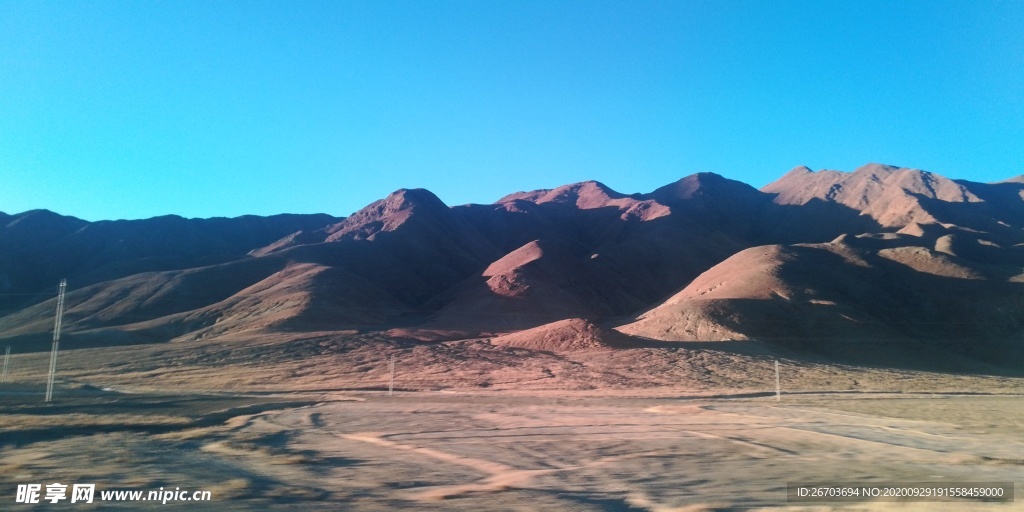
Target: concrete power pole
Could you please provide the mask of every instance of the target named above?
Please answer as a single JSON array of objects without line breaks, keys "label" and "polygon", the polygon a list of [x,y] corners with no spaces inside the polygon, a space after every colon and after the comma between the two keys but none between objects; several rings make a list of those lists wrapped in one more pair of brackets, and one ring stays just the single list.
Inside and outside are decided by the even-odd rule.
[{"label": "concrete power pole", "polygon": [[45,402],[50,402],[52,398],[52,393],[58,352],[63,310],[66,285],[66,280],[62,279],[59,286],[59,290],[52,348],[46,392],[45,398]]},{"label": "concrete power pole", "polygon": [[779,363],[777,359],[775,362],[775,374],[776,390],[776,394],[777,402],[782,400],[781,399],[780,373]]},{"label": "concrete power pole", "polygon": [[390,362],[390,374],[388,394],[389,397],[393,395],[394,376],[395,370],[395,356],[392,354]]},{"label": "concrete power pole", "polygon": [[7,378],[10,353],[10,346],[7,346],[4,361],[2,375],[0,378],[0,383],[5,383]]}]

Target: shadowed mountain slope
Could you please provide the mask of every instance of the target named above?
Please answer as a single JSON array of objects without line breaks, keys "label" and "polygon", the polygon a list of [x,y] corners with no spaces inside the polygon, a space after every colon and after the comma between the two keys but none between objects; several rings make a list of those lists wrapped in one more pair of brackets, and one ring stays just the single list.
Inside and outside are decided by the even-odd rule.
[{"label": "shadowed mountain slope", "polygon": [[320,228],[339,220],[328,215],[280,215],[269,217],[246,216],[235,218],[191,219],[169,216],[148,219],[89,222],[43,210],[36,210],[0,218],[0,314],[20,308],[52,295],[59,280],[66,277],[74,288],[147,272],[191,268],[232,261],[291,232]]},{"label": "shadowed mountain slope", "polygon": [[843,236],[831,243],[763,246],[746,249],[707,271],[680,292],[619,328],[622,333],[668,341],[706,341],[755,339],[813,351],[830,356],[875,361],[893,358],[909,361],[926,350],[933,359],[940,350],[948,360],[960,354],[991,363],[1024,362],[1024,273],[1020,267],[983,264],[930,249],[933,241],[905,235],[889,238]]},{"label": "shadowed mountain slope", "polygon": [[922,347],[981,360],[1017,357],[1024,332],[1024,185],[1017,180],[988,184],[951,180],[925,171],[873,164],[848,172],[795,169],[761,190],[708,172],[689,176],[645,194],[622,194],[594,181],[508,195],[491,205],[448,206],[426,189],[401,189],[343,219],[324,215],[191,219],[164,217],[139,221],[88,222],[43,211],[0,216],[0,336],[23,350],[46,348],[55,304],[52,289],[60,278],[69,278],[65,331],[69,341],[79,346],[188,340],[251,333],[360,329],[432,332],[421,339],[493,336],[494,343],[555,351],[622,345],[628,336],[605,329],[610,324],[629,335],[667,341],[758,340],[845,358],[865,345],[889,347],[905,356]]}]

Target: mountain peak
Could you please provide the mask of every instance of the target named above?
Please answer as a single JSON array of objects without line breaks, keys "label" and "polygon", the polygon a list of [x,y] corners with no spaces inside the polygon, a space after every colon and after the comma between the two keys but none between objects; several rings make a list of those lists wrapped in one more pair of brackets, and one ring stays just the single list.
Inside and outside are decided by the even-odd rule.
[{"label": "mountain peak", "polygon": [[383,201],[386,204],[400,208],[412,208],[416,207],[437,208],[442,208],[447,209],[448,207],[444,202],[429,190],[421,188],[417,188],[407,189],[403,188],[395,191],[388,195]]},{"label": "mountain peak", "polygon": [[611,201],[625,197],[624,195],[613,190],[602,183],[591,180],[562,186],[554,189],[537,200],[538,204],[551,202],[562,203],[570,203],[582,208],[591,208],[605,206]]},{"label": "mountain peak", "polygon": [[982,202],[980,198],[963,185],[941,176],[922,170],[877,163],[869,163],[851,172],[825,171],[810,173],[791,171],[778,180],[764,187],[762,191],[774,194],[776,204],[805,204],[816,200],[838,204],[850,208],[859,215],[866,215],[883,227],[900,228],[912,222],[925,223],[932,222],[948,213],[945,208],[937,206],[940,202],[949,203]]},{"label": "mountain peak", "polygon": [[507,195],[497,201],[497,204],[503,204],[518,200],[523,200],[539,204],[551,203],[572,205],[584,209],[589,209],[612,205],[613,206],[623,206],[617,203],[624,199],[628,200],[629,196],[618,192],[598,181],[592,180],[584,181],[560,186],[553,189],[540,189],[528,192],[519,192]]},{"label": "mountain peak", "polygon": [[414,214],[418,217],[425,214],[429,217],[444,217],[450,215],[450,208],[430,191],[421,188],[407,189],[403,188],[389,194],[386,198],[373,202],[336,225],[329,227],[326,231],[333,234],[326,239],[330,242],[350,237],[359,239],[368,238],[381,231],[392,231],[409,220]]},{"label": "mountain peak", "polygon": [[12,215],[5,219],[8,221],[7,228],[36,229],[48,229],[63,226],[69,229],[76,229],[87,224],[87,222],[74,217],[61,215],[52,211],[44,209],[35,209]]},{"label": "mountain peak", "polygon": [[349,218],[361,221],[371,218],[378,219],[396,214],[400,212],[416,210],[430,211],[436,213],[449,211],[449,207],[439,198],[428,190],[420,188],[407,189],[403,188],[393,192],[383,199],[374,202],[354,214]]},{"label": "mountain peak", "polygon": [[868,163],[854,170],[852,174],[857,175],[864,175],[868,174],[881,176],[885,176],[901,170],[910,170],[899,166],[877,163]]},{"label": "mountain peak", "polygon": [[693,199],[697,197],[729,197],[735,199],[747,199],[761,195],[757,190],[743,183],[725,178],[715,173],[707,172],[700,172],[685,177],[675,182],[656,189],[649,196],[662,203]]}]

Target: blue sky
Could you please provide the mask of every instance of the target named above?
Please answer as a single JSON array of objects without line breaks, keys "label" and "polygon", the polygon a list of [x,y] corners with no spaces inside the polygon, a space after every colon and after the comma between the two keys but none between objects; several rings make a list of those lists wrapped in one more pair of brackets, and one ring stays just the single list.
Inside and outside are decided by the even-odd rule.
[{"label": "blue sky", "polygon": [[920,168],[955,178],[996,182],[1024,171],[1024,2],[719,1],[623,2],[581,1],[157,1],[91,2],[0,0],[0,211],[12,213],[40,207],[91,220],[177,214],[189,217],[321,212],[344,216],[398,188],[425,187],[449,204],[492,202],[504,194],[596,178],[621,192],[645,192],[695,172],[710,171],[760,187],[797,165],[846,171],[873,161]]}]

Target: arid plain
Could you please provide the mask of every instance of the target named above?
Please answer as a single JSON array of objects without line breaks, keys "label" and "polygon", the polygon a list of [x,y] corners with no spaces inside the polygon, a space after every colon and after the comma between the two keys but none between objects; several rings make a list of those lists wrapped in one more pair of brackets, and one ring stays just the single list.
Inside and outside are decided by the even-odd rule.
[{"label": "arid plain", "polygon": [[[600,350],[544,351],[501,346],[485,339],[426,344],[369,334],[324,333],[195,343],[64,351],[54,402],[42,404],[47,358],[42,352],[15,356],[0,408],[0,480],[12,483],[95,483],[98,489],[152,490],[162,487],[212,491],[211,502],[95,502],[75,509],[322,510],[1020,510],[1019,503],[863,502],[807,504],[787,503],[786,484],[828,481],[885,482],[1020,482],[1024,469],[1024,383],[1018,378],[875,368],[788,359],[754,343],[729,347],[715,343]],[[774,394],[774,360],[780,360],[782,401]],[[390,356],[396,360],[393,396],[388,396]]]}]

